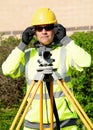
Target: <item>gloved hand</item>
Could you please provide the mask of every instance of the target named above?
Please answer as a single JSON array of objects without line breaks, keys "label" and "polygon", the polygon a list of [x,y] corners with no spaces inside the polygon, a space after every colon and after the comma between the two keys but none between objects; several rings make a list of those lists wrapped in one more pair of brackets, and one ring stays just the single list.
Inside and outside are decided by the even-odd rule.
[{"label": "gloved hand", "polygon": [[27,28],[26,28],[22,35],[22,42],[27,45],[30,44],[28,43],[32,40],[34,33],[35,35],[34,27],[29,27]]},{"label": "gloved hand", "polygon": [[55,24],[54,27],[54,34],[55,32],[54,40],[55,43],[61,42],[59,41],[62,40],[66,35],[66,28],[64,27],[60,24]]}]

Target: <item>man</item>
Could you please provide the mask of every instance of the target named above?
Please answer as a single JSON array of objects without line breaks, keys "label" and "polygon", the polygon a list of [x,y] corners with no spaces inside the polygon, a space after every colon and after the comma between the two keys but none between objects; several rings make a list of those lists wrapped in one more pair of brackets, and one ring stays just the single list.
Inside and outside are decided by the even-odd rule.
[{"label": "man", "polygon": [[[37,72],[37,68],[39,67],[39,63],[37,62],[40,57],[40,53],[44,52],[42,51],[44,50],[48,50],[52,55],[51,57],[56,60],[53,63],[53,67],[58,69],[57,70],[57,71],[65,81],[70,88],[71,90],[71,85],[69,75],[69,68],[72,67],[76,68],[76,70],[81,71],[83,70],[83,67],[87,67],[91,64],[91,59],[90,55],[81,48],[75,44],[73,40],[66,36],[66,30],[62,25],[58,24],[54,13],[48,8],[41,8],[37,10],[36,11],[32,18],[32,26],[27,28],[23,33],[22,36],[22,41],[11,53],[3,64],[2,67],[3,72],[5,75],[9,75],[14,78],[18,78],[20,76],[25,72],[26,79],[27,85],[27,91],[34,77]],[[54,129],[61,130],[76,130],[78,129],[76,123],[77,115],[72,106],[67,99],[59,86],[54,82],[54,92],[53,90],[55,107],[54,116],[55,114],[54,123]],[[36,129],[39,130],[39,125],[40,121],[39,114],[39,96],[40,92],[39,89],[28,112],[25,118],[24,125],[24,130],[32,130]],[[49,98],[48,88],[48,84],[44,82],[43,99],[43,111],[44,115],[43,120],[44,126],[45,128],[49,128],[50,119]],[[30,42],[33,38],[33,36],[36,36],[37,40],[34,44],[34,48],[29,49],[25,51],[25,48]]]}]

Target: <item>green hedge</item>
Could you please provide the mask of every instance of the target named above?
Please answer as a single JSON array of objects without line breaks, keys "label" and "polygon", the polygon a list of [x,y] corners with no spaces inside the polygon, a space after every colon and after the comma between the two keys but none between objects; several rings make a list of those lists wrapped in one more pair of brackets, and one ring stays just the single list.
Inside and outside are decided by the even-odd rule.
[{"label": "green hedge", "polygon": [[[7,77],[3,76],[1,69],[1,65],[6,58],[14,47],[20,42],[20,39],[13,37],[3,38],[3,36],[0,36],[0,130],[8,130],[10,125],[18,107],[20,106],[20,102],[21,102],[24,96],[24,94],[25,88],[22,86],[25,86],[25,78],[24,76],[20,78],[15,80]],[[92,59],[91,67],[85,68],[83,72],[79,72],[75,70],[71,70],[72,78],[72,82],[73,86],[74,94],[76,98],[79,102],[82,107],[92,121],[93,121],[93,59]],[[78,32],[73,34],[70,36],[74,41],[75,39],[76,44],[80,46],[86,50],[87,52],[91,54],[92,58],[93,58],[93,36],[93,32]],[[80,120],[78,122],[81,130],[85,129]],[[2,118],[5,117],[6,115],[6,118]],[[10,123],[8,123],[9,121]],[[6,125],[3,125],[4,124]]]},{"label": "green hedge", "polygon": [[73,70],[71,71],[72,75],[72,82],[73,86],[74,94],[76,98],[86,113],[92,122],[93,122],[93,32],[77,32],[72,35],[71,36],[71,37],[76,43],[78,45],[85,49],[89,54],[91,54],[92,59],[91,62],[91,66],[87,68],[86,69],[85,67],[83,72],[79,72],[75,70]]},{"label": "green hedge", "polygon": [[83,72],[79,72],[75,70],[73,71],[72,72],[72,82],[74,90],[74,92],[77,98],[80,102],[81,104],[84,108],[87,113],[90,117],[91,118],[93,118],[93,32],[76,32],[78,33],[73,33],[75,34],[71,35],[71,38],[75,40],[76,44],[77,44],[83,48],[90,54],[91,54],[92,59],[91,64],[91,66],[87,68],[86,69],[85,67]]}]

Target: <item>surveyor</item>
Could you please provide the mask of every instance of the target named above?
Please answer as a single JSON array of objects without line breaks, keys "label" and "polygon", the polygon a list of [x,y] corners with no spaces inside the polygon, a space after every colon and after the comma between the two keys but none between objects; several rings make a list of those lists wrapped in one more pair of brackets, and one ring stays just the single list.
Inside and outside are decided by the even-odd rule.
[{"label": "surveyor", "polygon": [[[40,8],[35,11],[35,12],[32,17],[31,26],[26,28],[22,34],[22,39],[18,46],[16,46],[2,65],[2,70],[4,75],[9,76],[13,78],[17,78],[21,76],[25,73],[26,80],[27,86],[27,92],[29,87],[37,72],[37,68],[39,67],[39,63],[37,62],[40,57],[39,52],[44,50],[43,49],[47,49],[51,54],[53,59],[56,59],[53,63],[53,68],[57,68],[57,72],[61,75],[62,79],[64,80],[71,90],[72,90],[71,80],[69,70],[70,68],[74,68],[78,71],[83,71],[84,66],[85,67],[89,67],[91,62],[91,56],[82,48],[75,44],[75,42],[70,38],[66,35],[66,28],[60,24],[58,22],[54,13],[51,9],[47,8]],[[55,102],[55,110],[57,110],[56,115],[54,112],[54,129],[65,130],[76,130],[78,129],[76,121],[78,117],[77,114],[72,106],[64,94],[59,86],[54,81],[53,90],[53,94]],[[39,130],[39,126],[40,122],[39,113],[40,109],[39,106],[39,102],[40,98],[39,97],[40,91],[38,90],[26,116],[24,122],[24,130]],[[44,128],[49,128],[50,126],[50,112],[49,101],[50,103],[49,95],[46,82],[43,81],[43,111],[44,115],[43,120]],[[33,42],[33,47],[26,49],[28,45],[33,39],[34,36],[36,39],[34,44]],[[40,47],[44,48],[40,50]],[[33,92],[33,90],[30,95],[30,97]],[[29,102],[29,97],[28,100]]]}]

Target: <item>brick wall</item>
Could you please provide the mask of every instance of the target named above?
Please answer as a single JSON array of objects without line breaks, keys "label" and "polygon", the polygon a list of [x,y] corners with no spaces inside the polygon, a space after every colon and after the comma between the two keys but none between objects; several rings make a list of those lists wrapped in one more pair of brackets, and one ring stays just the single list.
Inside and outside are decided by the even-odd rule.
[{"label": "brick wall", "polygon": [[0,32],[4,32],[8,35],[12,34],[14,35],[19,34],[28,26],[30,26],[30,23],[32,15],[35,10],[40,7],[48,7],[52,9],[55,13],[59,23],[63,24],[67,29],[68,34],[69,32],[73,33],[75,31],[92,30],[93,30],[93,0],[0,0]]}]

